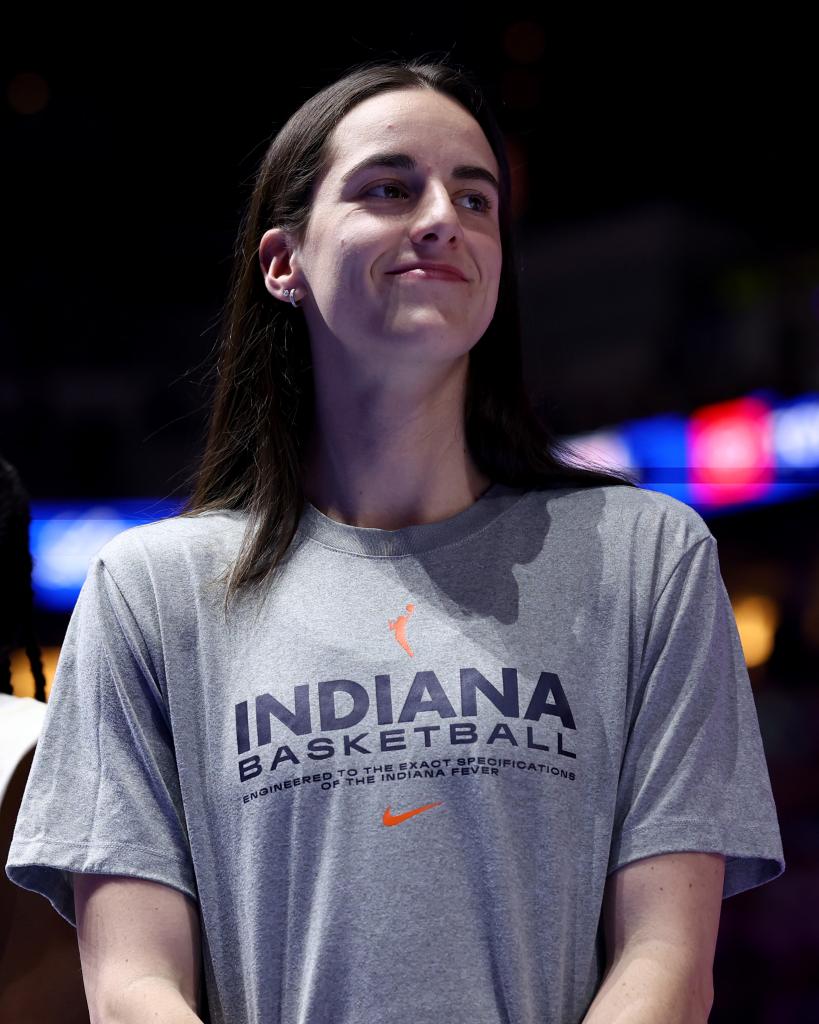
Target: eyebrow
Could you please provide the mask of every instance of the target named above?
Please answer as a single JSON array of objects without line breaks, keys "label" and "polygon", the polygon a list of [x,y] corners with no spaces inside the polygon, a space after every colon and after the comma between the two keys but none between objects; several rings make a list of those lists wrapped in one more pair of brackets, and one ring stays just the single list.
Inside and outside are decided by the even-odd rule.
[{"label": "eyebrow", "polygon": [[[379,152],[365,158],[352,167],[341,179],[342,184],[346,184],[363,171],[377,167],[391,167],[411,171],[416,169],[417,164],[414,158],[410,155],[398,152]],[[461,180],[480,180],[490,184],[499,194],[500,190],[498,182],[494,175],[486,168],[476,165],[458,165],[452,169],[452,177]]]}]

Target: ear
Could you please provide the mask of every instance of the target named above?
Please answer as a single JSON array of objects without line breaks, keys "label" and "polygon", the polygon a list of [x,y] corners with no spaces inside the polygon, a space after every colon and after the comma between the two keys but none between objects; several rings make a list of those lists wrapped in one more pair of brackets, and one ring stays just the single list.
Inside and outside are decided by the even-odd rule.
[{"label": "ear", "polygon": [[261,237],[258,254],[266,289],[277,298],[281,298],[285,288],[293,288],[297,283],[297,273],[290,236],[281,228],[270,228]]}]

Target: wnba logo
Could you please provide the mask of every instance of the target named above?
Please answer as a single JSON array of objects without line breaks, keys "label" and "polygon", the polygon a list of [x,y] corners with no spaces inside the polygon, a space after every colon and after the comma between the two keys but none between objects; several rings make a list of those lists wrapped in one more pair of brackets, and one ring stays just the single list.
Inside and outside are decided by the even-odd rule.
[{"label": "wnba logo", "polygon": [[403,614],[394,620],[388,620],[389,629],[395,634],[395,638],[411,658],[413,654],[406,636],[406,626],[414,610],[414,604],[410,603],[406,605],[407,614]]}]

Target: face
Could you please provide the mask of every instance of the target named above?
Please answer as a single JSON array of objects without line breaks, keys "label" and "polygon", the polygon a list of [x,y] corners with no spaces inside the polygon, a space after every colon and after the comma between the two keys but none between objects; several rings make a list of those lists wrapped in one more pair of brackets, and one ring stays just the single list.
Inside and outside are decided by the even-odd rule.
[{"label": "face", "polygon": [[[482,168],[499,181],[499,165],[479,124],[457,101],[432,90],[401,89],[371,97],[348,112],[332,135],[333,159],[314,189],[312,212],[303,246],[290,249],[278,229],[266,233],[259,250],[268,290],[280,299],[284,288],[296,287],[299,304],[308,323],[314,365],[352,357],[371,370],[390,368],[423,360],[448,360],[468,352],[488,328],[496,307],[502,259],[496,187],[478,174],[456,173],[460,167]],[[425,261],[455,266],[466,280],[440,279],[414,273],[394,274],[396,268]],[[415,161],[414,169],[382,165],[354,170],[360,162],[378,153],[404,153]]]}]

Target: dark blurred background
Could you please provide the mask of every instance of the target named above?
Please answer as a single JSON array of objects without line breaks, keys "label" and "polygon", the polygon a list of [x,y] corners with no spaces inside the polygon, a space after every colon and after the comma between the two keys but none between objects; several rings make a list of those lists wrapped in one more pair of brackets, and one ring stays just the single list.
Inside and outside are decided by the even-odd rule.
[{"label": "dark blurred background", "polygon": [[[125,13],[121,25],[44,22],[7,33],[2,45],[5,261],[0,332],[0,451],[16,467],[33,500],[110,497],[186,497],[179,489],[202,445],[208,392],[202,384],[216,335],[240,213],[267,143],[303,100],[359,62],[377,58],[445,55],[475,72],[499,115],[513,166],[528,388],[559,434],[572,435],[640,416],[691,411],[769,386],[786,398],[819,389],[819,227],[816,74],[805,25],[746,36],[747,22],[716,34],[709,23],[680,30],[671,11],[664,26],[587,25],[579,36],[558,31],[549,17],[405,9],[387,26],[384,8],[368,6],[326,16],[307,10],[238,11],[204,27],[199,14],[147,23]],[[772,650],[749,665],[783,838],[787,870],[777,881],[724,901],[715,969],[716,998],[710,1021],[775,1024],[819,1018],[819,814],[819,687],[819,497],[705,517],[718,540],[722,570],[732,601],[758,595],[775,607],[777,624]],[[68,616],[37,612],[42,644],[60,644]]]}]

